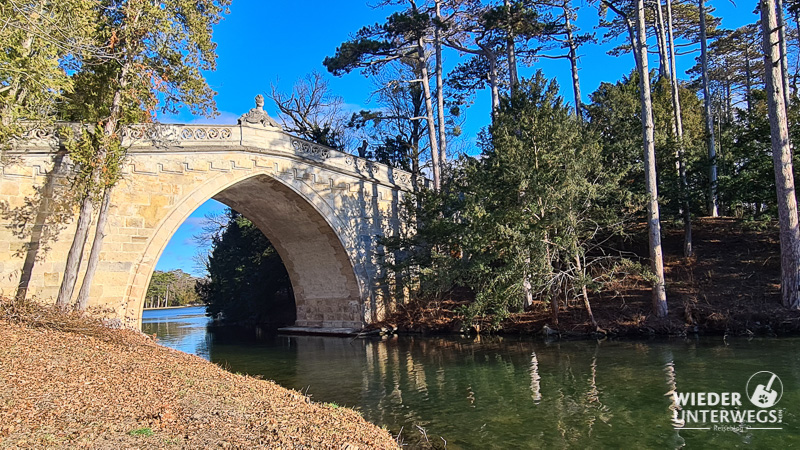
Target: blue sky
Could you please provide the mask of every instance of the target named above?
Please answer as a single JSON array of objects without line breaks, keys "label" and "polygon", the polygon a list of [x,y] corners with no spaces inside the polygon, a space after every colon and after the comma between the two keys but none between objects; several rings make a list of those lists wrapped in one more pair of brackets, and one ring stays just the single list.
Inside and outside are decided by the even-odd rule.
[{"label": "blue sky", "polygon": [[[217,70],[206,74],[210,85],[218,93],[216,100],[220,115],[212,119],[190,116],[186,111],[176,116],[160,118],[164,122],[234,124],[239,116],[253,107],[254,96],[268,92],[273,83],[282,91],[289,91],[296,80],[313,71],[325,74],[332,91],[343,98],[353,111],[370,108],[368,100],[373,87],[369,79],[355,72],[340,78],[327,75],[321,61],[327,56],[333,55],[337,46],[364,25],[382,21],[392,11],[370,8],[363,0],[347,1],[309,0],[302,2],[251,0],[232,0],[231,13],[214,29],[214,39],[218,44]],[[194,256],[208,248],[198,248],[192,237],[200,232],[205,214],[225,208],[211,199],[193,213],[174,235],[157,264],[159,270],[181,269],[201,277],[204,271],[196,265]],[[605,53],[616,43],[608,44],[587,44],[581,48],[580,72],[582,93],[585,102],[602,81],[614,82],[630,72],[633,66],[633,57],[629,54],[613,57]],[[722,18],[722,27],[733,28],[756,21],[754,2],[735,5],[728,0],[712,0],[709,5],[717,8],[715,15]],[[489,93],[481,92],[467,112],[463,127],[465,146],[469,149],[479,130],[489,122]],[[572,102],[568,61],[541,59],[531,68],[521,69],[522,76],[528,76],[537,69],[542,69],[547,77],[556,78],[567,101]],[[598,20],[596,10],[582,1],[577,24],[583,33],[595,31],[600,38],[604,30],[593,30]],[[682,73],[694,64],[694,54],[678,58],[678,71]],[[456,65],[458,57],[455,53],[445,54],[446,68]],[[267,102],[265,109],[275,118],[275,108]],[[658,59],[651,54],[650,65],[655,68]]]}]

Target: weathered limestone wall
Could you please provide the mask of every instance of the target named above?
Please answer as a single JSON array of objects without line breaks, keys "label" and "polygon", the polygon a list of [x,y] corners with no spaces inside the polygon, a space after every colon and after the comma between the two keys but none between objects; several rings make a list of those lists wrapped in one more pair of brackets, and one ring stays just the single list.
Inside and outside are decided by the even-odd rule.
[{"label": "weathered limestone wall", "polygon": [[[104,307],[134,327],[140,322],[143,300],[153,269],[171,236],[190,214],[205,201],[213,197],[240,212],[253,221],[275,245],[288,270],[297,299],[297,325],[358,328],[374,320],[379,320],[390,306],[385,296],[376,237],[399,228],[398,205],[403,193],[411,190],[410,174],[297,139],[267,124],[238,126],[168,126],[156,130],[130,129],[125,142],[130,147],[123,180],[113,192],[106,237],[89,305]],[[38,200],[68,187],[69,159],[58,155],[58,142],[43,132],[12,153],[0,176],[0,289],[3,295],[15,295],[21,287],[30,298],[53,299],[57,294],[75,225],[73,220],[64,229],[54,230],[49,204]],[[88,244],[83,255],[88,258]]]}]

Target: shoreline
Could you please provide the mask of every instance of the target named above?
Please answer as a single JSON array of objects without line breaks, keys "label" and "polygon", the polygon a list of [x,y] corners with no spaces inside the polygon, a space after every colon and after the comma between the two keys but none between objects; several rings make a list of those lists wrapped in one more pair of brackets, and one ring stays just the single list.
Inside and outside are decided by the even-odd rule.
[{"label": "shoreline", "polygon": [[177,309],[194,308],[203,307],[206,305],[185,305],[183,306],[173,306],[154,308],[143,308],[143,311],[155,311],[164,310]]},{"label": "shoreline", "polygon": [[[669,315],[663,319],[653,316],[651,289],[646,277],[634,270],[628,270],[613,278],[608,278],[588,295],[598,330],[592,324],[581,298],[559,298],[558,320],[553,319],[550,299],[535,299],[529,311],[512,313],[500,318],[490,315],[475,317],[472,323],[465,325],[466,317],[460,312],[475,300],[476,293],[457,287],[438,293],[438,297],[429,297],[398,306],[396,312],[370,328],[437,334],[466,332],[475,333],[565,336],[569,338],[676,336],[702,335],[773,336],[800,336],[800,312],[781,306],[779,241],[777,230],[771,227],[763,228],[736,218],[697,218],[694,223],[694,256],[683,257],[683,229],[677,226],[664,226],[663,239],[667,296]],[[646,263],[648,254],[644,223],[629,230],[630,239],[618,243],[619,250],[627,252],[635,262]]]}]

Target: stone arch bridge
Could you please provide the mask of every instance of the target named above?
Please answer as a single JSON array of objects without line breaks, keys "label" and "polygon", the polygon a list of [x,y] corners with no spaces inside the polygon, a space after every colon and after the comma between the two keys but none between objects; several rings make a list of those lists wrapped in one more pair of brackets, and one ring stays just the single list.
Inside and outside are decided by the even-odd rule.
[{"label": "stone arch bridge", "polygon": [[[122,181],[114,188],[103,249],[90,296],[90,306],[101,306],[128,325],[138,326],[149,281],[159,257],[175,231],[196,208],[212,197],[247,216],[273,243],[288,270],[295,295],[298,327],[358,328],[382,318],[391,306],[387,293],[388,285],[380,264],[382,253],[377,237],[399,230],[403,226],[397,210],[403,195],[413,189],[409,173],[305,141],[283,132],[260,108],[254,108],[235,125],[167,125],[127,128],[122,143],[129,148]],[[66,185],[64,174],[71,170],[69,158],[60,151],[58,139],[44,130],[33,130],[28,139],[7,153],[0,178],[0,221],[0,288],[6,297],[21,292],[41,300],[55,299],[62,279],[67,253],[74,234],[75,220],[60,228],[51,224],[56,209],[47,199]],[[90,249],[84,248],[84,267]]]}]

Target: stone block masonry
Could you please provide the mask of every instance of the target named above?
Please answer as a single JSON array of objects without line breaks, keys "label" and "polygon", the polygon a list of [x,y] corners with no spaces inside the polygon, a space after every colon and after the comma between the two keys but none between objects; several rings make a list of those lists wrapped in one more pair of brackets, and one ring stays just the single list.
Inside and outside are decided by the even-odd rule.
[{"label": "stone block masonry", "polygon": [[[251,123],[247,118],[256,108],[234,125],[167,125],[127,128],[123,143],[129,150],[122,180],[113,191],[105,242],[90,299],[90,306],[101,306],[128,325],[139,326],[145,292],[158,259],[174,232],[195,209],[212,197],[245,215],[271,240],[287,267],[296,297],[298,326],[359,329],[394,309],[390,300],[379,292],[385,288],[376,239],[400,226],[398,206],[404,194],[411,191],[411,174],[290,136],[268,120]],[[48,198],[69,187],[64,178],[71,170],[69,157],[60,152],[58,138],[41,130],[12,150],[0,176],[0,291],[8,297],[24,291],[25,295],[47,301],[56,298],[75,227],[74,219],[64,227],[53,226],[54,208]],[[88,244],[84,251],[84,265],[90,249]]]}]

